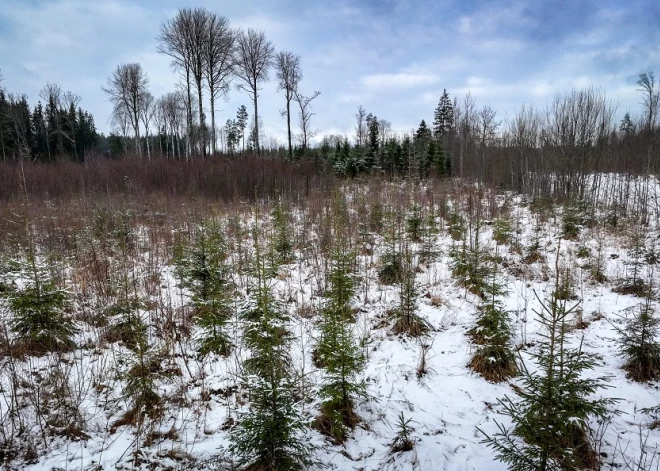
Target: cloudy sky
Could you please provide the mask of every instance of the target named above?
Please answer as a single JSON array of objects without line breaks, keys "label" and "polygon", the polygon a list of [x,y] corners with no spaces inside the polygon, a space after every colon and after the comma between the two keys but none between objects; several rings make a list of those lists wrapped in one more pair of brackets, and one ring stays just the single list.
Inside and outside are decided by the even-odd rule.
[{"label": "cloudy sky", "polygon": [[[151,92],[157,96],[172,90],[179,78],[170,67],[169,59],[155,52],[159,25],[183,6],[203,6],[227,17],[234,26],[263,30],[278,50],[293,51],[301,56],[304,76],[301,86],[305,92],[322,91],[314,106],[314,125],[323,133],[353,134],[354,115],[358,105],[391,122],[394,129],[403,132],[417,126],[421,119],[432,120],[433,110],[444,88],[453,96],[462,96],[469,90],[479,106],[490,104],[502,119],[513,114],[524,102],[544,106],[555,92],[593,85],[604,89],[621,112],[640,110],[635,82],[639,73],[654,70],[660,75],[660,3],[656,0],[540,0],[518,1],[434,0],[428,2],[388,0],[198,0],[195,4],[166,0],[0,0],[0,65],[6,90],[27,93],[32,104],[36,104],[39,91],[47,81],[82,95],[82,106],[93,113],[99,130],[108,133],[110,106],[100,87],[119,63],[140,62],[149,75]],[[272,79],[260,93],[260,110],[268,133],[279,138],[285,135],[285,122],[279,115],[284,100]],[[241,103],[251,107],[249,96],[232,88],[228,101],[218,104],[220,123],[233,116]]]}]

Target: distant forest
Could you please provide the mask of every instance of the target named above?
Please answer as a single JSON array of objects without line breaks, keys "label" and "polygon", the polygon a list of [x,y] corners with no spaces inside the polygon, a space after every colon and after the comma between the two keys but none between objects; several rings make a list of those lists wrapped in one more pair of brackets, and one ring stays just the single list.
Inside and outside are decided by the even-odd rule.
[{"label": "distant forest", "polygon": [[[100,158],[166,159],[187,161],[210,156],[237,157],[244,154],[295,161],[306,160],[334,169],[337,174],[352,177],[373,172],[395,177],[453,176],[484,181],[492,185],[525,192],[541,190],[579,196],[592,173],[655,174],[660,168],[659,148],[660,132],[660,86],[653,72],[640,73],[638,82],[640,114],[620,116],[613,101],[600,89],[588,88],[558,93],[543,109],[524,104],[512,118],[503,121],[489,105],[478,106],[473,96],[453,97],[444,89],[430,121],[422,119],[415,131],[395,134],[389,121],[361,107],[356,110],[353,135],[325,135],[320,140],[313,124],[314,100],[321,92],[303,90],[301,57],[291,51],[277,51],[262,31],[234,29],[228,19],[204,8],[184,8],[159,28],[157,50],[172,59],[172,66],[181,79],[174,91],[157,98],[149,92],[149,76],[139,63],[119,64],[102,87],[113,106],[109,136],[97,133],[94,117],[80,106],[83,98],[50,82],[42,88],[37,105],[31,106],[26,95],[0,88],[0,151],[4,162],[55,162],[64,159],[84,161]],[[259,92],[264,81],[277,79],[288,130],[285,143],[266,135],[258,109]],[[234,89],[248,94],[252,107],[240,106],[235,116],[222,123],[216,116],[216,102]]]}]

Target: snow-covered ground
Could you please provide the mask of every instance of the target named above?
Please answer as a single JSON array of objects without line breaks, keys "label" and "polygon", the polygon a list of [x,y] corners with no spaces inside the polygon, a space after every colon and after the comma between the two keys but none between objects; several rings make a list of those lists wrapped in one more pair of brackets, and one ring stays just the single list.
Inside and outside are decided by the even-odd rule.
[{"label": "snow-covered ground", "polygon": [[[418,267],[419,313],[433,328],[425,337],[409,338],[392,335],[386,312],[398,303],[398,288],[377,283],[378,254],[384,249],[381,237],[376,237],[376,253],[359,256],[362,282],[353,303],[357,313],[354,333],[363,342],[367,364],[363,375],[369,398],[356,405],[361,422],[344,445],[334,445],[310,428],[309,439],[319,447],[315,456],[330,470],[506,470],[506,466],[496,460],[493,450],[484,445],[477,426],[489,434],[497,430],[494,420],[507,425],[507,418],[499,414],[498,398],[516,396],[511,386],[517,380],[493,385],[467,368],[474,347],[466,333],[474,324],[480,299],[457,286],[449,268],[452,240],[445,229],[437,235],[436,246],[441,255],[436,262]],[[84,327],[77,340],[84,347],[60,358],[33,358],[12,365],[25,379],[47,374],[55,363],[67,375],[83,418],[85,438],[75,441],[58,438],[49,439],[48,451],[40,447],[31,463],[15,462],[14,467],[36,470],[65,469],[130,469],[135,465],[160,469],[220,469],[231,431],[228,419],[250,405],[238,387],[239,363],[247,354],[241,347],[238,321],[229,324],[238,346],[229,358],[198,359],[194,353],[194,336],[161,349],[168,352],[162,363],[176,373],[158,380],[159,393],[168,400],[163,418],[156,421],[150,442],[132,426],[112,426],[127,408],[118,371],[126,371],[129,351],[118,344],[98,343],[100,328]],[[510,293],[502,300],[512,315],[521,356],[529,361],[529,352],[537,348],[539,299],[547,298],[553,286],[555,256],[559,248],[562,263],[572,265],[575,286],[586,327],[571,333],[571,343],[576,346],[584,335],[584,348],[598,355],[603,364],[587,374],[612,377],[602,395],[620,399],[616,408],[621,412],[605,424],[592,424],[603,457],[604,469],[633,469],[635,459],[660,451],[660,427],[650,428],[652,418],[639,410],[660,404],[659,384],[639,384],[628,379],[617,354],[617,329],[643,299],[614,292],[615,283],[626,275],[628,254],[626,238],[603,227],[584,228],[578,241],[561,240],[561,219],[552,218],[538,225],[536,216],[518,196],[512,200],[511,215],[518,233],[514,237],[525,248],[537,230],[546,261],[528,264],[510,246],[494,244],[491,225],[483,225],[479,238],[502,258],[500,271]],[[302,372],[300,414],[311,423],[319,408],[316,392],[323,374],[315,368],[311,359],[319,318],[307,313],[320,305],[323,282],[322,265],[300,249],[296,263],[281,267],[279,276],[272,280],[274,291],[285,302],[292,316],[293,352],[298,372]],[[163,325],[163,317],[188,304],[187,294],[178,286],[171,266],[158,265],[158,286],[150,291],[150,298],[165,309],[144,309],[142,315],[153,327],[149,333],[156,350],[163,347],[156,328]],[[389,451],[400,412],[412,420],[416,445],[412,451],[393,454]],[[584,266],[588,261],[577,257],[578,247],[588,246],[594,254],[600,242],[604,248],[607,282],[595,283]],[[423,345],[430,346],[427,356],[428,374],[418,379],[416,372]],[[9,386],[4,373],[2,412],[7,411]],[[646,229],[648,244],[656,242],[659,233],[652,225]],[[245,277],[235,274],[236,281],[244,295]],[[31,408],[29,395],[23,392],[20,399]],[[147,256],[134,269],[145,270]],[[297,233],[306,214],[299,213]],[[39,426],[33,426],[28,433],[40,434]],[[2,368],[9,368],[8,359],[2,359]],[[71,284],[73,291],[80,291],[80,286]]]}]

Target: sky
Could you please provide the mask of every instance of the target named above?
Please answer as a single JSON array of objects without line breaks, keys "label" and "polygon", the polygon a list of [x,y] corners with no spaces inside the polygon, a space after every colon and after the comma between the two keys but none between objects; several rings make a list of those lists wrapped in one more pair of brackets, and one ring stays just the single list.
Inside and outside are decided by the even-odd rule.
[{"label": "sky", "polygon": [[[111,106],[101,88],[118,64],[139,62],[148,74],[150,91],[157,97],[174,89],[181,76],[170,66],[170,59],[156,51],[159,26],[183,7],[204,7],[228,18],[232,26],[262,30],[278,51],[291,51],[301,56],[303,79],[300,85],[303,93],[322,92],[313,103],[313,127],[323,134],[354,134],[355,114],[359,105],[380,118],[390,121],[394,131],[405,132],[417,127],[423,118],[429,123],[444,88],[460,101],[468,91],[479,106],[490,105],[503,123],[525,103],[544,108],[555,94],[589,86],[601,88],[617,107],[619,116],[628,111],[636,115],[641,108],[636,82],[640,73],[654,71],[660,76],[660,3],[656,0],[534,0],[522,1],[432,0],[424,2],[389,0],[199,0],[193,4],[167,0],[0,0],[0,70],[5,78],[1,85],[12,93],[26,93],[32,105],[39,101],[39,91],[48,81],[82,96],[81,107],[93,113],[98,130],[108,134]],[[287,124],[280,114],[285,105],[272,71],[260,94],[258,103],[267,135],[284,140]],[[249,95],[232,87],[227,99],[217,103],[216,120],[221,123],[235,116],[239,105],[252,106]]]}]

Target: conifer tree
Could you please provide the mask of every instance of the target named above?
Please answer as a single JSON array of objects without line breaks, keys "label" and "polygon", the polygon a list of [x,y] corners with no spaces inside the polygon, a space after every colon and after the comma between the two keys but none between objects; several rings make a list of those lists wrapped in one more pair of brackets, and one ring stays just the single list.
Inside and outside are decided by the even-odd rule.
[{"label": "conifer tree", "polygon": [[354,408],[357,399],[365,394],[364,384],[358,380],[357,376],[363,369],[364,361],[353,334],[351,326],[354,319],[350,302],[355,292],[355,280],[351,266],[351,255],[338,247],[332,255],[332,265],[328,277],[328,288],[320,330],[321,335],[317,351],[317,359],[325,371],[320,393],[322,401],[321,415],[316,421],[316,427],[339,444],[345,440],[348,429],[353,429],[358,421]]},{"label": "conifer tree", "polygon": [[221,355],[227,355],[232,347],[224,327],[231,314],[231,285],[229,277],[228,267],[225,262],[227,256],[225,243],[216,221],[207,221],[200,224],[197,228],[194,240],[187,254],[179,261],[185,287],[190,290],[192,303],[196,310],[196,321],[203,331],[201,338],[199,350],[201,354],[215,353]]},{"label": "conifer tree", "polygon": [[619,341],[619,349],[620,355],[625,361],[624,367],[635,381],[646,382],[660,377],[660,318],[656,317],[652,306],[653,290],[649,288],[645,302],[638,307],[632,318],[628,320],[624,328],[617,329],[621,337]]},{"label": "conifer tree", "polygon": [[429,324],[417,315],[418,297],[418,288],[416,280],[416,275],[414,259],[409,247],[406,246],[403,251],[403,258],[402,274],[399,285],[400,290],[399,297],[399,306],[391,311],[395,318],[395,323],[392,331],[396,334],[404,334],[416,337],[422,335],[429,330]]},{"label": "conifer tree", "polygon": [[291,236],[292,229],[291,224],[291,215],[283,200],[280,198],[277,202],[272,212],[274,235],[272,248],[275,253],[275,261],[277,265],[284,264],[288,264],[294,261],[295,257],[293,251],[293,244]]},{"label": "conifer tree", "polygon": [[295,386],[290,355],[290,334],[288,330],[289,319],[282,305],[274,296],[266,281],[265,266],[259,247],[257,227],[255,234],[255,261],[256,281],[251,290],[251,296],[241,309],[240,316],[244,326],[243,334],[245,343],[251,355],[244,363],[243,385],[250,394],[250,409],[239,417],[239,425],[232,431],[230,451],[236,455],[241,466],[249,465],[249,469],[276,471],[299,470],[310,464],[312,447],[305,435],[306,429],[294,402],[294,390]]},{"label": "conifer tree", "polygon": [[605,419],[616,400],[607,398],[594,399],[593,394],[607,386],[606,377],[585,377],[584,373],[597,365],[596,357],[584,351],[582,343],[576,348],[571,348],[567,343],[571,315],[580,303],[567,307],[565,300],[557,299],[555,294],[559,287],[558,266],[555,290],[548,301],[541,303],[541,310],[536,312],[544,329],[538,350],[531,353],[532,360],[538,365],[538,369],[532,370],[520,359],[521,382],[516,391],[519,396],[518,401],[507,397],[499,401],[504,413],[514,423],[511,429],[497,422],[498,432],[491,436],[485,435],[485,442],[496,451],[498,459],[508,464],[511,471],[546,471],[555,470],[596,469],[600,460],[588,438],[589,421],[593,419]]},{"label": "conifer tree", "polygon": [[402,215],[394,209],[388,212],[389,219],[388,224],[389,230],[385,237],[385,250],[380,258],[381,266],[378,272],[378,278],[381,283],[388,284],[394,284],[400,282],[402,278],[403,268],[403,263],[401,251],[402,231],[401,227],[402,223]]},{"label": "conifer tree", "polygon": [[424,219],[424,223],[422,235],[422,243],[418,253],[420,263],[430,263],[436,260],[440,254],[440,252],[437,247],[436,238],[439,231],[436,221],[435,215],[432,207],[430,207],[426,216]]},{"label": "conifer tree", "polygon": [[479,226],[477,225],[474,235],[468,235],[469,241],[464,239],[461,244],[460,248],[452,248],[450,255],[452,258],[451,266],[452,274],[457,280],[457,284],[465,288],[472,293],[482,297],[484,296],[484,291],[488,284],[488,278],[491,271],[488,265],[488,253],[481,247],[479,239]]},{"label": "conifer tree", "polygon": [[114,425],[125,424],[141,425],[147,417],[155,420],[162,412],[162,399],[157,391],[156,382],[159,376],[159,353],[149,343],[146,326],[137,312],[129,313],[131,325],[135,329],[132,333],[131,343],[127,345],[132,351],[127,357],[128,370],[124,376],[125,380],[123,391],[125,397],[130,405],[123,418]]},{"label": "conifer tree", "polygon": [[245,130],[247,126],[248,122],[248,113],[245,105],[241,105],[237,112],[237,117],[234,122],[237,130],[236,134],[237,138],[237,142],[240,142],[242,139],[242,151],[245,152]]},{"label": "conifer tree", "polygon": [[470,366],[485,378],[494,382],[499,382],[505,380],[514,375],[517,371],[515,356],[512,347],[513,333],[510,320],[509,313],[505,311],[499,298],[507,294],[504,284],[498,280],[495,268],[493,268],[491,274],[491,280],[484,288],[484,301],[479,308],[479,312],[476,325],[470,332],[472,339],[478,346],[470,362]]},{"label": "conifer tree", "polygon": [[421,212],[421,206],[417,203],[415,203],[406,220],[407,230],[408,235],[411,241],[416,242],[420,242],[423,231],[423,223],[424,223]]},{"label": "conifer tree", "polygon": [[67,311],[71,309],[70,293],[59,285],[57,280],[50,271],[47,260],[38,259],[38,255],[31,249],[26,259],[11,264],[5,296],[12,317],[9,323],[11,330],[15,335],[15,340],[23,346],[28,353],[37,355],[53,351],[68,351],[74,347],[73,337],[77,330],[72,321],[67,315]]},{"label": "conifer tree", "polygon": [[454,118],[453,105],[445,88],[434,113],[433,132],[435,137],[445,137],[450,130],[454,127]]}]

